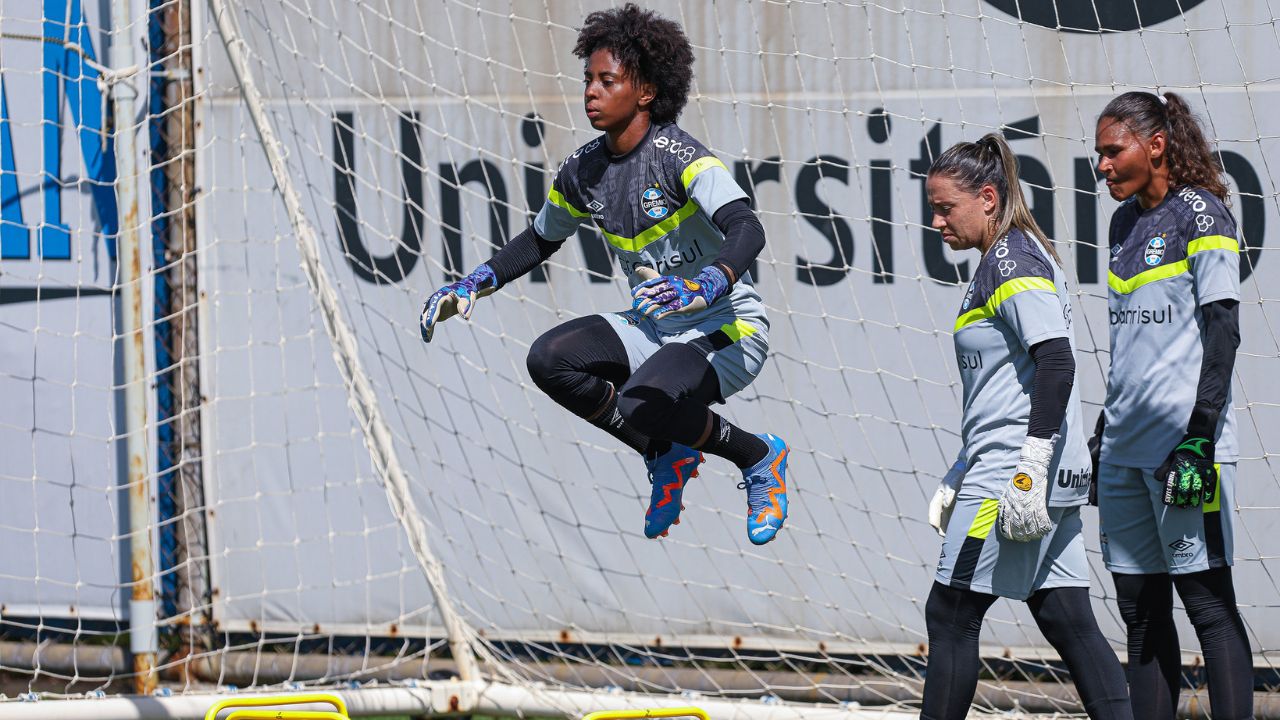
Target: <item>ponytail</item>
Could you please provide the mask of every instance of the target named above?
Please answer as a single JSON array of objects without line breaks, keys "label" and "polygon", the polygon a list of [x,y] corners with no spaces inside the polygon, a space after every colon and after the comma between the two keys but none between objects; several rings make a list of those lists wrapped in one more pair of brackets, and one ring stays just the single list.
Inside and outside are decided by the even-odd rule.
[{"label": "ponytail", "polygon": [[1223,177],[1223,171],[1217,160],[1198,120],[1182,97],[1170,91],[1161,97],[1148,92],[1132,91],[1118,96],[1110,101],[1099,116],[1099,120],[1109,117],[1126,124],[1133,132],[1148,139],[1158,132],[1165,132],[1170,186],[1193,185],[1203,188],[1225,202],[1230,191]]},{"label": "ponytail", "polygon": [[1005,139],[999,134],[989,133],[975,142],[963,142],[952,146],[933,163],[928,174],[952,178],[964,191],[976,194],[984,185],[991,185],[996,189],[1000,204],[1000,210],[996,217],[996,238],[1002,238],[1015,228],[1036,240],[1060,267],[1062,262],[1052,244],[1033,218],[1020,186],[1018,161]]}]

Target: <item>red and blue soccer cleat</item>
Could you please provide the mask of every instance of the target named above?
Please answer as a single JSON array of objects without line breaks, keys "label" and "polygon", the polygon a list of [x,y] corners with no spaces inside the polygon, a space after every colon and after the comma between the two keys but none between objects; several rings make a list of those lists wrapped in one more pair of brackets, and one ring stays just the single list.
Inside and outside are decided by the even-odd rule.
[{"label": "red and blue soccer cleat", "polygon": [[747,527],[749,540],[756,545],[762,545],[772,540],[781,528],[787,516],[788,506],[785,479],[789,449],[785,442],[772,434],[759,435],[770,447],[770,453],[754,466],[743,470],[744,481],[737,486],[747,491],[748,505]]},{"label": "red and blue soccer cleat", "polygon": [[667,452],[655,458],[645,458],[652,486],[650,502],[645,516],[644,535],[649,538],[666,536],[671,525],[679,523],[679,516],[683,506],[681,501],[683,489],[691,478],[698,477],[698,467],[705,460],[702,452],[674,443]]}]

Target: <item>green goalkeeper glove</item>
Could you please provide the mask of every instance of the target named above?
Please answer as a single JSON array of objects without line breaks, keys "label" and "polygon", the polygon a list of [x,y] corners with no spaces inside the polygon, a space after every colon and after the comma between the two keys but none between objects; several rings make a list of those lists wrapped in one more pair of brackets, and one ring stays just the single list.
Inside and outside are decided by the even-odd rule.
[{"label": "green goalkeeper glove", "polygon": [[1215,467],[1215,445],[1213,437],[1216,431],[1217,413],[1198,408],[1193,411],[1186,435],[1156,471],[1155,479],[1164,485],[1163,504],[1184,508],[1198,507],[1216,491],[1217,473]]}]

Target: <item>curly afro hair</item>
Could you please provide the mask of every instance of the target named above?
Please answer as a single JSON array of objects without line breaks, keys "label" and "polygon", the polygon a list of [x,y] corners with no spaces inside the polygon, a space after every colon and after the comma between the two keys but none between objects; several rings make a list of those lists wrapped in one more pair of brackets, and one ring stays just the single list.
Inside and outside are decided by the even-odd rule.
[{"label": "curly afro hair", "polygon": [[653,83],[657,94],[649,107],[651,121],[658,124],[676,121],[686,104],[692,81],[694,56],[687,37],[679,24],[648,10],[643,10],[633,3],[627,3],[624,7],[589,13],[578,36],[573,51],[576,56],[585,61],[597,50],[606,49],[610,51],[627,74],[634,73],[641,82]]}]

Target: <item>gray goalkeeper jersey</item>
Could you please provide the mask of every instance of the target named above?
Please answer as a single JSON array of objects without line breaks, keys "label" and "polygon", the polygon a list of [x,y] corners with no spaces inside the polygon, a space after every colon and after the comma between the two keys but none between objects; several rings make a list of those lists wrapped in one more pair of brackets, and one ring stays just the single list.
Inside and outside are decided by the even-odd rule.
[{"label": "gray goalkeeper jersey", "polygon": [[[1014,473],[1029,426],[1035,366],[1028,348],[1049,339],[1067,338],[1075,352],[1070,301],[1063,272],[1036,241],[1016,229],[998,241],[982,256],[966,294],[955,324],[954,343],[963,389],[962,454],[968,466],[960,493],[971,496],[997,499]],[[1049,472],[1051,487],[1049,504],[1053,506],[1081,505],[1087,501],[1090,467],[1076,384],[1072,389]]]},{"label": "gray goalkeeper jersey", "polygon": [[[1102,461],[1122,467],[1155,468],[1183,438],[1195,400],[1203,356],[1201,305],[1223,299],[1239,300],[1239,244],[1235,219],[1219,199],[1200,187],[1186,186],[1170,190],[1159,205],[1146,211],[1132,198],[1115,211],[1110,224],[1111,255],[1108,276],[1111,361],[1108,379]],[[1215,447],[1215,460],[1230,463],[1239,458],[1230,393],[1220,418]]]},{"label": "gray goalkeeper jersey", "polygon": [[[612,157],[602,136],[575,151],[559,168],[547,200],[534,221],[534,230],[547,241],[562,241],[575,232],[580,223],[590,218],[602,233],[632,287],[642,282],[635,269],[645,264],[661,274],[692,279],[716,258],[725,238],[711,219],[728,202],[748,198],[724,165],[704,146],[673,123],[651,126],[645,138],[630,153]],[[656,323],[661,332],[683,332],[716,315],[765,320],[765,310],[748,272],[733,285],[727,294],[699,313],[670,315]]]}]

